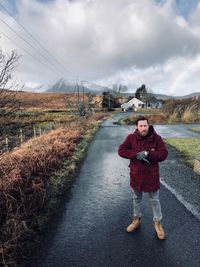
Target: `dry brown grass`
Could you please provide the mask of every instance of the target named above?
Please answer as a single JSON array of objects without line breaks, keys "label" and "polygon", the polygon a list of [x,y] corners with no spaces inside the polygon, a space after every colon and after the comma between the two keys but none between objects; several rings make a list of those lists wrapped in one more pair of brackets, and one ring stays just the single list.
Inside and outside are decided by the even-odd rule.
[{"label": "dry brown grass", "polygon": [[[150,124],[161,124],[166,123],[166,119],[167,119],[165,115],[161,114],[156,114],[146,115],[145,113],[145,116],[149,121]],[[127,118],[121,119],[119,122],[119,124],[126,125],[134,125],[136,120],[139,115],[133,115]]]},{"label": "dry brown grass", "polygon": [[0,243],[0,265],[11,266],[13,262],[9,262],[10,259],[16,258],[16,255],[23,254],[23,243],[38,230],[38,221],[35,219],[46,206],[51,196],[49,185],[49,180],[53,172],[60,169],[65,161],[72,157],[77,146],[83,138],[93,127],[98,121],[104,118],[105,114],[96,114],[88,119],[81,119],[68,129],[60,128],[40,137],[30,140],[14,150],[0,155]]},{"label": "dry brown grass", "polygon": [[39,108],[42,109],[55,109],[53,108],[60,109],[65,109],[66,107],[66,98],[68,97],[71,99],[75,98],[75,94],[69,94],[67,97],[67,94],[61,93],[24,93],[20,92],[18,95],[19,98],[22,104],[21,106],[24,108],[30,108],[34,110]]},{"label": "dry brown grass", "polygon": [[44,136],[30,140],[15,151],[4,153],[0,158],[0,209],[1,213],[0,222],[0,249],[1,255],[5,257],[16,248],[16,245],[23,236],[27,236],[32,230],[33,226],[32,218],[43,206],[46,200],[46,185],[51,171],[58,169],[64,160],[72,156],[76,145],[83,137],[84,130],[81,126],[73,130],[65,129],[57,129]]},{"label": "dry brown grass", "polygon": [[[17,95],[21,103],[21,107],[27,110],[29,109],[32,111],[55,109],[56,110],[64,110],[68,109],[67,104],[68,102],[72,103],[76,103],[77,101],[77,94],[75,93],[68,93],[70,94],[64,93],[37,93],[19,92]],[[102,96],[95,95],[93,99],[93,102],[100,103],[101,101]],[[85,96],[85,101],[87,101],[87,96]]]},{"label": "dry brown grass", "polygon": [[169,124],[170,123],[178,123],[176,122],[190,123],[199,122],[200,120],[200,98],[196,98],[198,99],[192,99],[176,100],[172,100],[166,101],[165,108],[165,114],[167,115]]}]

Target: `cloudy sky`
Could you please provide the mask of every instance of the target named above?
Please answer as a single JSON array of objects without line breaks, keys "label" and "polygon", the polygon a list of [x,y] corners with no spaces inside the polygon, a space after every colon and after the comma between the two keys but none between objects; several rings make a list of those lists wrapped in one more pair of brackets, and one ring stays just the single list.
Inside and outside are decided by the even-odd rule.
[{"label": "cloudy sky", "polygon": [[145,84],[152,92],[172,95],[182,95],[200,91],[200,1],[196,0],[64,0],[8,0],[0,0],[0,46],[5,53],[9,53],[12,49],[16,49],[22,56],[15,71],[17,79],[28,86],[37,86],[41,84],[51,84],[60,78],[86,80],[112,87],[113,83],[121,83],[128,86],[130,92],[134,92],[141,84]]}]

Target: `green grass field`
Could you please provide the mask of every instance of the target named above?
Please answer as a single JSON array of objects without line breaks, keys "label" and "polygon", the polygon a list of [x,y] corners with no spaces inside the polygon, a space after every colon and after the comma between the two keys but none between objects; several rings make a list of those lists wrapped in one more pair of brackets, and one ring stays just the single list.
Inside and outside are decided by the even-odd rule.
[{"label": "green grass field", "polygon": [[198,138],[167,138],[165,139],[166,143],[172,146],[173,147],[182,154],[185,158],[185,163],[191,167],[193,167],[194,163],[194,157],[196,156],[200,156],[200,138],[196,137]]},{"label": "green grass field", "polygon": [[196,127],[198,128],[192,128],[191,130],[195,132],[200,132],[200,127]]}]

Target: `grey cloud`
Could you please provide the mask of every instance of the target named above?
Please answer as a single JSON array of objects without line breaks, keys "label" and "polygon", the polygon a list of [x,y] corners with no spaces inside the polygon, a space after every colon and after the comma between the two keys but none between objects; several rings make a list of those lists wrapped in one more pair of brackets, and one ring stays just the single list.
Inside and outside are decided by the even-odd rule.
[{"label": "grey cloud", "polygon": [[33,5],[32,2],[25,1],[26,3],[19,8],[22,14],[20,20],[25,24],[30,25],[31,29],[36,36],[61,60],[63,65],[67,66],[73,73],[93,79],[112,73],[122,68],[126,68],[135,65],[141,68],[147,67],[151,65],[163,62],[171,56],[179,55],[183,55],[188,52],[192,54],[199,52],[199,39],[195,36],[187,29],[182,28],[174,22],[175,18],[170,15],[166,14],[163,6],[154,6],[151,1],[144,0],[140,1],[99,1],[80,1],[70,2],[59,0],[47,5],[38,4]]},{"label": "grey cloud", "polygon": [[[182,27],[177,21],[176,15],[173,9],[173,1],[159,1],[159,4],[150,0],[144,0],[138,1],[134,0],[95,0],[75,1],[57,0],[44,3],[37,1],[30,1],[24,0],[18,2],[18,19],[23,25],[27,26],[36,38],[60,61],[62,65],[76,77],[94,81],[110,80],[104,77],[117,77],[116,73],[127,73],[126,70],[137,70],[132,77],[141,71],[148,72],[152,67],[152,73],[162,75],[166,74],[156,68],[161,68],[171,59],[180,57],[194,57],[199,54],[200,50],[199,44],[200,39],[198,33],[193,31],[192,24],[185,21],[186,27]],[[18,72],[24,78],[35,83],[45,81],[50,82],[60,77],[55,73],[52,75],[51,71],[32,59],[24,53],[22,63]],[[196,21],[198,16],[193,14],[194,21]],[[131,80],[131,74],[125,77]],[[146,77],[150,79],[153,74]]]}]

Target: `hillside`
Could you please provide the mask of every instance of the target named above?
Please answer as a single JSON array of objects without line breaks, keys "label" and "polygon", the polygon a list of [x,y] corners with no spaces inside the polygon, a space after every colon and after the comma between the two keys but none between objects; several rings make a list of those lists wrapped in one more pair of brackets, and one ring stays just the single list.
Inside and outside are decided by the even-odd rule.
[{"label": "hillside", "polygon": [[177,96],[174,98],[178,99],[183,99],[196,97],[200,96],[200,92],[194,92],[196,93],[187,94],[189,95]]},{"label": "hillside", "polygon": [[[77,101],[77,95],[74,93],[45,93],[47,92],[39,93],[19,92],[18,92],[17,96],[21,103],[21,108],[30,109],[51,109],[62,110],[67,108],[67,103],[76,103]],[[98,107],[99,104],[100,106],[101,100],[101,96],[95,95],[92,102],[96,102]],[[85,101],[87,102],[88,100],[87,95],[85,95]]]},{"label": "hillside", "polygon": [[[155,98],[164,100],[173,99],[183,99],[192,98],[200,96],[200,92],[196,92],[194,93],[193,93],[181,96],[176,96],[161,94],[154,94],[154,93],[152,94]],[[123,95],[128,96],[133,96],[134,98],[135,94],[135,93],[126,93]]]},{"label": "hillside", "polygon": [[198,96],[200,96],[200,92],[196,92],[194,93],[193,93],[181,96],[173,96],[162,94],[153,94],[157,99],[161,99],[165,100],[170,99],[183,99],[192,98]]}]

